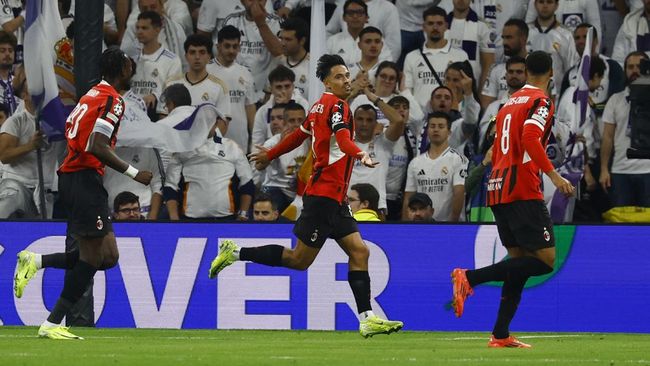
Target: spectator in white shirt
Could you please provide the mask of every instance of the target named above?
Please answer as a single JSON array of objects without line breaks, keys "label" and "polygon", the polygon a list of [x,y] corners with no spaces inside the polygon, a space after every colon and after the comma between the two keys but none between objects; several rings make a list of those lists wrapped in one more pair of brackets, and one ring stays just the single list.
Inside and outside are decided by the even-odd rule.
[{"label": "spectator in white shirt", "polygon": [[383,45],[383,36],[380,30],[369,25],[360,32],[358,46],[361,51],[361,58],[352,64],[348,66],[350,74],[353,79],[351,98],[356,96],[363,92],[366,87],[375,83],[375,75],[380,61],[379,57],[382,51]]},{"label": "spectator in white shirt", "polygon": [[278,58],[280,64],[285,65],[293,71],[296,79],[295,83],[295,88],[299,90],[305,99],[309,100],[308,89],[309,91],[309,62],[310,58],[309,53],[305,47],[309,39],[309,25],[301,19],[297,18],[289,18],[281,24],[281,29],[279,37],[282,45],[283,55]]},{"label": "spectator in white shirt", "polygon": [[[559,6],[556,12],[556,16],[559,22],[573,32],[580,23],[589,23],[595,26],[599,34],[602,34],[601,29],[601,21],[599,1],[595,0],[559,0]],[[539,13],[534,5],[535,0],[529,0],[528,9],[526,15],[526,22],[532,22]],[[554,0],[544,0],[547,1],[556,1]]]},{"label": "spectator in white shirt", "polygon": [[503,49],[502,36],[502,31],[506,23],[512,19],[518,19],[523,21],[529,4],[524,0],[473,0],[471,6],[474,11],[478,14],[479,18],[486,22],[489,26],[491,31],[491,37],[494,37],[495,51],[495,62],[505,62]]},{"label": "spectator in white shirt", "polygon": [[650,1],[644,0],[644,7],[626,15],[616,37],[612,54],[612,58],[622,64],[624,59],[631,53],[635,51],[639,51],[650,52],[650,26],[648,22],[650,18]]}]

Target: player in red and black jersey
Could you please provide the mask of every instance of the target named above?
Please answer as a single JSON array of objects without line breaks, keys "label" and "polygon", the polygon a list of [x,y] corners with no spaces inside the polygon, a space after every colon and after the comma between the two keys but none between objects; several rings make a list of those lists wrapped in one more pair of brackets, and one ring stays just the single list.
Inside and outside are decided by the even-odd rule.
[{"label": "player in red and black jersey", "polygon": [[100,70],[103,80],[88,91],[81,99],[67,119],[65,129],[68,154],[59,170],[59,197],[62,207],[66,210],[68,221],[68,234],[77,241],[79,249],[71,252],[42,255],[25,251],[19,253],[17,270],[14,285],[17,296],[21,295],[24,287],[38,269],[47,267],[68,269],[62,292],[50,315],[39,329],[38,336],[55,339],[82,339],[61,325],[63,318],[84,293],[97,270],[106,270],[116,266],[119,255],[110,217],[106,191],[103,186],[102,179],[106,165],[145,185],[150,183],[153,173],[146,171],[139,171],[118,157],[113,151],[119,126],[124,110],[124,102],[117,91],[127,89],[132,73],[132,62],[118,47],[109,47],[101,56]]},{"label": "player in red and black jersey", "polygon": [[545,148],[552,127],[554,107],[548,93],[552,72],[552,60],[550,55],[541,51],[530,53],[526,60],[527,85],[512,95],[497,115],[496,133],[492,161],[493,168],[488,183],[487,204],[492,207],[501,240],[510,255],[508,259],[484,268],[469,270],[457,268],[452,271],[453,293],[453,305],[456,316],[460,317],[463,313],[465,299],[472,294],[474,286],[491,281],[503,281],[502,294],[498,315],[488,346],[527,348],[531,346],[512,337],[509,332],[509,325],[517,309],[525,283],[529,277],[543,275],[553,271],[555,259],[555,245],[552,222],[543,200],[540,172],[546,173],[559,191],[567,195],[574,194],[574,187],[556,171],[546,155]]},{"label": "player in red and black jersey", "polygon": [[272,266],[281,266],[304,271],[311,265],[327,238],[334,238],[349,257],[348,281],[356,302],[360,320],[360,334],[365,337],[396,332],[402,328],[402,322],[384,320],[373,314],[370,304],[370,279],[368,273],[368,263],[369,251],[361,237],[347,201],[347,192],[354,160],[359,159],[365,166],[372,167],[376,165],[366,152],[360,150],[353,142],[354,123],[346,99],[351,91],[350,73],[339,55],[324,55],[318,60],[317,75],[324,84],[326,91],[312,107],[301,127],[286,137],[277,145],[270,150],[260,146],[256,146],[259,151],[250,155],[258,170],[262,170],[274,159],[300,146],[305,139],[312,137],[312,153],[314,157],[314,170],[307,185],[303,199],[303,210],[294,228],[294,233],[298,239],[295,249],[284,248],[278,244],[252,248],[239,248],[233,241],[225,240],[220,246],[220,252],[211,265],[209,276],[213,278],[224,268],[237,260],[250,261]]}]

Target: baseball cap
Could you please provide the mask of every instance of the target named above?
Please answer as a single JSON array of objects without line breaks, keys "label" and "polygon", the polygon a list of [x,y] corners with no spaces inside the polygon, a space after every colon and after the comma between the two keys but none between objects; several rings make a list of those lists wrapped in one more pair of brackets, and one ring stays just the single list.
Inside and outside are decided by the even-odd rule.
[{"label": "baseball cap", "polygon": [[426,206],[432,206],[432,202],[430,198],[427,194],[419,192],[418,192],[411,196],[408,202],[409,207],[413,204],[417,202],[424,204]]}]

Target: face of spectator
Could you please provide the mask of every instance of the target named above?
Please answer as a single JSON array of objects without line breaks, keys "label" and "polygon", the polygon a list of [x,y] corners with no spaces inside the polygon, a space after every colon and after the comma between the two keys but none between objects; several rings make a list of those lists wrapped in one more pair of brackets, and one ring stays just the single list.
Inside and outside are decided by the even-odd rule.
[{"label": "face of spectator", "polygon": [[253,208],[253,215],[254,221],[276,221],[279,216],[279,212],[273,209],[272,202],[270,201],[259,201],[254,203]]},{"label": "face of spectator", "polygon": [[282,132],[285,127],[284,114],[284,108],[275,108],[271,110],[270,119],[270,128],[273,135],[275,135]]},{"label": "face of spectator", "polygon": [[400,116],[406,121],[408,121],[410,108],[409,107],[406,103],[395,103],[390,105],[400,114]]},{"label": "face of spectator", "polygon": [[600,86],[603,79],[603,76],[596,74],[589,80],[588,86],[591,93],[597,90]]},{"label": "face of spectator", "polygon": [[521,63],[513,63],[507,68],[506,73],[506,82],[509,88],[514,89],[512,90],[517,90],[524,86],[527,80],[525,68],[525,64]]},{"label": "face of spectator", "polygon": [[359,39],[358,46],[360,49],[363,56],[371,58],[378,58],[381,51],[383,47],[383,42],[382,38],[379,34],[375,33],[366,33]]},{"label": "face of spectator", "polygon": [[351,84],[350,74],[348,68],[343,65],[336,65],[330,69],[329,75],[325,78],[324,83],[327,90],[331,92],[338,97],[342,99],[346,99],[350,94],[352,89]]},{"label": "face of spectator", "polygon": [[376,89],[378,93],[381,93],[381,95],[387,95],[393,92],[397,89],[397,82],[398,76],[396,71],[391,67],[383,67],[379,72],[375,81],[376,85]]},{"label": "face of spectator", "polygon": [[433,216],[434,211],[432,207],[419,202],[415,202],[408,206],[408,213],[410,221],[430,221]]},{"label": "face of spectator", "polygon": [[218,54],[223,61],[228,65],[235,61],[236,58],[239,53],[240,49],[240,39],[225,39],[217,44],[217,50]]},{"label": "face of spectator", "polygon": [[5,69],[13,67],[15,54],[14,49],[10,44],[6,43],[7,44],[0,44],[0,68]]},{"label": "face of spectator", "polygon": [[126,203],[119,206],[115,213],[115,218],[118,220],[140,220],[140,206],[138,202],[134,202],[132,203]]},{"label": "face of spectator", "polygon": [[640,75],[640,65],[641,61],[645,57],[636,55],[629,57],[625,66],[625,70],[626,76],[628,83],[635,81]]},{"label": "face of spectator", "polygon": [[535,8],[537,11],[539,19],[546,21],[551,19],[555,16],[555,12],[556,12],[559,4],[559,0],[535,0]]},{"label": "face of spectator", "polygon": [[297,54],[303,49],[305,41],[304,39],[300,40],[296,37],[296,32],[292,30],[280,30],[280,40],[282,45],[283,51],[284,56],[292,56]]},{"label": "face of spectator", "polygon": [[354,190],[350,190],[349,194],[348,195],[348,200],[350,208],[353,214],[357,212],[359,210],[363,208],[368,205],[364,205],[364,207],[360,207],[362,206],[360,201],[358,192]]},{"label": "face of spectator", "polygon": [[271,92],[274,97],[276,103],[286,103],[290,101],[294,91],[294,83],[290,80],[283,80],[281,81],[275,81],[271,82]]},{"label": "face of spectator", "polygon": [[185,56],[187,60],[191,70],[197,72],[204,71],[206,66],[210,59],[210,55],[208,51],[205,46],[189,46]]},{"label": "face of spectator", "polygon": [[454,10],[463,12],[467,10],[469,8],[470,4],[470,0],[453,0],[453,2]]},{"label": "face of spectator", "polygon": [[430,118],[428,126],[428,138],[432,145],[440,146],[447,142],[449,137],[450,132],[448,127],[447,120],[443,118]]},{"label": "face of spectator", "polygon": [[374,137],[375,131],[377,123],[376,116],[374,110],[357,109],[354,115],[355,129],[355,133],[358,140],[363,143],[368,142]]},{"label": "face of spectator", "polygon": [[447,29],[447,23],[445,18],[436,14],[431,16],[427,16],[423,23],[423,30],[426,35],[431,42],[437,42],[443,39],[445,33]]},{"label": "face of spectator", "polygon": [[150,19],[139,19],[136,23],[136,37],[138,41],[144,44],[148,44],[148,43],[156,41],[160,32],[160,28],[152,26]]},{"label": "face of spectator", "polygon": [[368,20],[368,16],[365,11],[363,7],[358,4],[354,3],[350,3],[344,11],[343,20],[347,23],[348,29],[356,30],[360,30],[364,27]]},{"label": "face of spectator", "polygon": [[300,110],[285,110],[284,117],[285,127],[285,131],[292,132],[298,128],[302,123],[306,117],[304,111]]},{"label": "face of spectator", "polygon": [[[587,27],[582,27],[580,28],[576,28],[573,35],[576,49],[580,57],[583,54],[586,43],[587,36],[589,28]],[[592,47],[591,54],[597,54],[598,44],[597,40],[594,37],[592,40]]]},{"label": "face of spectator", "polygon": [[448,68],[445,73],[445,86],[446,86],[453,90],[459,95],[463,95],[462,86],[461,79],[462,81],[462,75],[460,71],[455,69]]},{"label": "face of spectator", "polygon": [[431,101],[431,106],[433,111],[441,111],[447,113],[451,112],[452,104],[452,95],[449,90],[442,88],[435,91],[432,96]]},{"label": "face of spectator", "polygon": [[504,51],[504,55],[511,57],[519,54],[526,45],[526,38],[519,30],[516,26],[504,26],[502,36]]},{"label": "face of spectator", "polygon": [[140,12],[151,11],[155,12],[161,15],[165,14],[164,13],[164,7],[160,0],[139,0],[138,5],[139,3],[139,6]]}]

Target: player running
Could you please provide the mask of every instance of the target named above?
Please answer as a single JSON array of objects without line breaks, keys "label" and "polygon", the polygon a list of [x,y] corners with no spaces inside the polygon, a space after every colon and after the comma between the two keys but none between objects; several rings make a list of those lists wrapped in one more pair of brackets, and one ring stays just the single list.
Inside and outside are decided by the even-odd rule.
[{"label": "player running", "polygon": [[249,156],[258,170],[262,170],[274,159],[298,147],[308,137],[312,136],[312,153],[314,157],[314,171],[307,185],[303,199],[304,207],[293,231],[298,240],[295,249],[288,249],[276,244],[251,248],[240,248],[232,240],[224,240],[220,246],[220,254],[213,260],[208,277],[213,278],[224,268],[238,260],[302,270],[307,269],[313,262],[327,238],[333,238],[349,257],[348,281],[356,301],[360,322],[359,330],[361,335],[367,338],[377,334],[388,334],[399,331],[403,326],[403,322],[384,320],[373,314],[370,303],[370,280],[368,272],[369,250],[359,234],[356,222],[353,218],[346,197],[354,160],[358,159],[369,168],[375,166],[368,153],[360,150],[351,139],[354,129],[354,123],[346,99],[351,91],[350,74],[341,56],[325,54],[319,59],[316,74],[325,85],[326,91],[312,107],[307,117],[300,127],[270,150],[261,146],[256,146],[259,151]]},{"label": "player running", "polygon": [[574,187],[555,170],[546,155],[545,148],[551,131],[554,107],[548,93],[552,72],[552,60],[550,55],[542,51],[537,51],[528,55],[526,62],[527,80],[528,84],[513,94],[497,114],[496,134],[492,160],[493,168],[488,182],[487,203],[492,208],[501,240],[508,252],[509,258],[493,265],[475,270],[469,270],[457,268],[452,271],[453,293],[453,307],[457,318],[462,315],[466,298],[473,294],[473,287],[489,281],[503,281],[502,294],[497,319],[488,343],[488,347],[505,347],[528,348],[532,346],[518,340],[509,333],[509,325],[515,314],[526,282],[529,277],[543,275],[553,271],[555,259],[555,241],[552,222],[544,202],[541,187],[540,170],[547,174],[559,191],[567,195],[574,194]]}]

